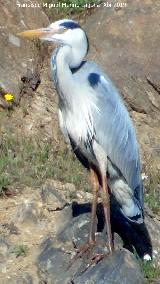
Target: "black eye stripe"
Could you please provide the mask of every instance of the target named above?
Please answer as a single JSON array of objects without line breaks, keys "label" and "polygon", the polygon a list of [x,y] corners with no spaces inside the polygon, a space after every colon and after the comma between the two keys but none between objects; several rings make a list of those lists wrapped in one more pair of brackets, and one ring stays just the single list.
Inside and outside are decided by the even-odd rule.
[{"label": "black eye stripe", "polygon": [[62,23],[59,25],[65,28],[72,29],[80,28],[80,25],[78,23],[71,21],[67,21]]}]

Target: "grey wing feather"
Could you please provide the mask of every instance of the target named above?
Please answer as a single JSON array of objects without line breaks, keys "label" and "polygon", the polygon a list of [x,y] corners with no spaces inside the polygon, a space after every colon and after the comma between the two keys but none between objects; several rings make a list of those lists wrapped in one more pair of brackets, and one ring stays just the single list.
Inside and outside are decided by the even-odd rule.
[{"label": "grey wing feather", "polygon": [[94,111],[94,119],[97,131],[96,132],[97,139],[105,149],[113,164],[115,164],[119,169],[125,178],[129,186],[134,190],[139,184],[139,173],[140,169],[138,147],[134,129],[130,118],[118,94],[112,85],[108,80],[103,79],[98,85],[95,91],[98,97],[99,95],[98,103],[99,101],[99,106],[98,106],[101,111],[99,118],[97,118],[98,114]]},{"label": "grey wing feather", "polygon": [[140,166],[139,154],[138,145],[136,138],[135,131],[127,110],[118,92],[111,81],[107,76],[94,62],[88,61],[74,76],[82,80],[88,78],[88,75],[93,72],[99,75],[99,83],[92,87],[93,91],[96,98],[96,103],[100,113],[94,111],[92,112],[95,131],[95,139],[102,145],[113,164],[119,169],[126,180],[128,184],[132,190],[139,188],[140,192],[138,192],[138,199],[142,202],[142,195],[143,195],[141,187]]}]

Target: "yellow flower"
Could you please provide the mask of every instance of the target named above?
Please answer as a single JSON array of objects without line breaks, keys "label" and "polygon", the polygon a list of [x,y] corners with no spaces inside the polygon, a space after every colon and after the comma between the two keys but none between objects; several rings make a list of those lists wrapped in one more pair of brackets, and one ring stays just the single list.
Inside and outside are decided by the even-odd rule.
[{"label": "yellow flower", "polygon": [[4,95],[4,99],[9,102],[13,101],[14,97],[11,93],[7,93]]}]

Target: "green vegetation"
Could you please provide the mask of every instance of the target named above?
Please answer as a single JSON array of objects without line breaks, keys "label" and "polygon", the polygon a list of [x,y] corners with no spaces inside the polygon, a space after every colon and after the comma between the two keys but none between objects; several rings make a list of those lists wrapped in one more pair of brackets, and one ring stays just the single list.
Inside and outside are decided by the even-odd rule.
[{"label": "green vegetation", "polygon": [[[88,10],[95,7],[95,5],[100,3],[100,1],[98,0],[59,0],[55,1],[51,0],[48,0],[44,2],[48,4],[47,6],[48,6],[45,10],[47,13],[49,17],[49,18],[54,20],[59,19],[65,17],[65,18],[70,17],[73,15],[77,15],[77,14]],[[51,5],[55,5],[56,6],[51,6]]]},{"label": "green vegetation", "polygon": [[[0,145],[0,196],[4,197],[8,186],[13,184],[17,184],[35,187],[41,185],[48,178],[52,178],[64,182],[71,182],[78,188],[88,191],[90,187],[88,183],[88,176],[86,171],[72,154],[71,152],[64,147],[60,146],[56,146],[51,142],[44,143],[38,140],[32,138],[19,137],[13,133],[10,132],[1,134]],[[145,201],[155,214],[160,214],[160,210],[159,206],[160,202],[160,195],[158,185],[160,182],[159,177],[153,170],[147,171],[151,173],[151,174],[146,183],[145,188],[146,188]],[[145,279],[146,284],[152,283],[156,279],[160,278],[160,268],[150,261],[146,263],[141,264]],[[22,256],[25,257],[28,252],[28,247],[24,245],[18,245],[13,248],[12,252],[18,257]],[[73,192],[71,192],[71,199],[75,197]]]},{"label": "green vegetation", "polygon": [[157,186],[157,190],[153,191],[151,191],[145,195],[145,203],[147,204],[154,214],[156,214],[160,216],[160,191],[158,190],[160,190]]},{"label": "green vegetation", "polygon": [[[148,176],[148,181],[144,184],[145,186],[145,202],[152,211],[153,213],[159,215],[160,217],[160,177],[159,173],[152,168],[151,167],[148,171],[150,174],[149,178]],[[150,163],[152,164],[151,161]]]},{"label": "green vegetation", "polygon": [[23,245],[19,245],[15,246],[12,250],[12,254],[13,252],[15,254],[17,258],[21,256],[23,257],[27,256],[28,252],[28,250],[29,250],[27,246],[22,244]]},{"label": "green vegetation", "polygon": [[[9,184],[9,178],[6,176],[2,174],[0,174],[0,196],[3,196],[3,198],[6,194],[7,187]],[[1,159],[0,161],[0,169],[1,167]]]},{"label": "green vegetation", "polygon": [[0,142],[0,195],[3,197],[8,186],[16,183],[25,185],[30,186],[38,186],[42,184],[47,178],[51,178],[59,180],[63,182],[68,182],[73,183],[79,188],[83,188],[87,191],[89,187],[87,181],[87,174],[75,157],[71,154],[69,150],[63,149],[48,142],[46,143],[27,138],[18,137],[8,133],[3,135]]},{"label": "green vegetation", "polygon": [[[151,262],[145,262],[147,263],[143,263],[142,266],[143,271],[145,279],[145,284],[149,284],[154,282],[156,279],[160,278],[160,267],[159,267],[155,265]],[[158,283],[157,281],[156,283]]]}]

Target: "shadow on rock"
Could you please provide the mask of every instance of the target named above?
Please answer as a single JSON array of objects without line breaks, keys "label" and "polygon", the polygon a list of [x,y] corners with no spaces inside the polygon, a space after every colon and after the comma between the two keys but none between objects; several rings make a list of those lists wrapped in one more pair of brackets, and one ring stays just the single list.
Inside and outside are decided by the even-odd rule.
[{"label": "shadow on rock", "polygon": [[[143,275],[139,264],[135,256],[123,247],[122,241],[115,238],[115,246],[116,248],[112,256],[104,257],[99,263],[95,264],[92,260],[95,255],[100,253],[105,254],[107,253],[107,236],[105,232],[104,219],[102,207],[100,203],[97,208],[97,219],[96,246],[92,248],[92,250],[84,254],[82,254],[80,258],[76,258],[76,248],[86,243],[88,239],[88,235],[90,224],[90,217],[91,203],[82,204],[74,203],[73,204],[62,210],[61,222],[63,226],[60,223],[60,229],[54,237],[48,237],[44,240],[39,248],[40,252],[37,261],[38,274],[41,281],[40,283],[73,284],[79,284],[83,283],[94,284],[114,284],[112,283],[121,284],[139,284],[144,283]],[[133,234],[134,228],[129,234],[130,227],[126,224],[122,227],[122,219],[114,220],[116,212],[112,212],[112,230],[120,235],[126,247],[133,251],[133,246],[138,242],[136,249],[141,253],[142,240],[139,244],[138,234],[137,232]],[[70,218],[68,218],[66,223],[66,214],[69,214]],[[119,225],[116,224],[120,221]]]},{"label": "shadow on rock", "polygon": [[[120,209],[117,203],[114,199],[111,199],[111,224],[113,236],[115,232],[116,233],[120,236],[123,242],[123,247],[134,253],[135,249],[140,258],[142,258],[146,254],[152,255],[152,246],[150,237],[147,229],[145,224],[137,224],[130,221],[126,219],[120,210]],[[76,217],[82,214],[85,214],[91,212],[91,203],[79,204],[75,202],[75,203],[72,204],[73,213],[73,217]],[[98,218],[97,227],[97,232],[101,232],[104,231],[105,223],[102,204],[100,203],[97,207],[97,220]]]}]

